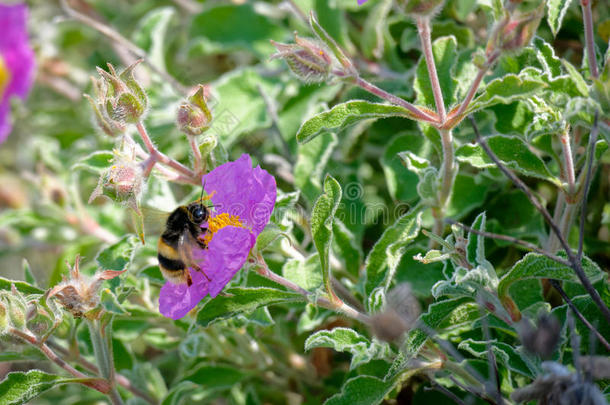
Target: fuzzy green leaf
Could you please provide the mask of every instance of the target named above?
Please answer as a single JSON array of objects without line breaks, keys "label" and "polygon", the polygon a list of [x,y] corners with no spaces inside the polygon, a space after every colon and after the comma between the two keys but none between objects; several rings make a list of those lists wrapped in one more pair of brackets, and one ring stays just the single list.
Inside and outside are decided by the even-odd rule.
[{"label": "fuzzy green leaf", "polygon": [[366,276],[365,287],[365,295],[370,296],[374,289],[380,287],[385,291],[389,286],[395,271],[406,248],[415,238],[419,233],[420,227],[421,211],[418,209],[413,209],[402,216],[391,226],[387,228],[371,250],[365,262],[365,272]]},{"label": "fuzzy green leaf", "polygon": [[343,386],[341,392],[329,398],[323,405],[373,405],[381,403],[385,396],[390,392],[394,385],[395,381],[385,381],[376,377],[365,375],[361,375],[347,380]]},{"label": "fuzzy green leaf", "polygon": [[464,115],[468,115],[476,111],[498,104],[508,104],[519,99],[527,98],[547,86],[541,79],[536,79],[530,75],[519,76],[514,74],[508,74],[491,82],[484,88],[483,93],[471,102]]},{"label": "fuzzy green leaf", "polygon": [[[524,175],[545,180],[557,185],[561,185],[561,181],[550,172],[541,158],[532,152],[524,140],[520,139],[522,138],[496,135],[485,138],[490,148],[506,166]],[[466,144],[458,148],[456,152],[456,160],[467,163],[478,168],[495,168],[495,164],[487,155],[480,145]]]},{"label": "fuzzy green leaf", "polygon": [[547,3],[548,12],[547,13],[547,21],[552,32],[554,36],[556,36],[561,27],[564,16],[572,1],[573,0],[549,0]]},{"label": "fuzzy green leaf", "polygon": [[411,116],[410,112],[402,107],[390,105],[373,103],[361,100],[356,100],[336,105],[330,110],[319,114],[311,118],[303,123],[296,134],[296,138],[299,143],[305,143],[310,141],[323,132],[332,131],[340,131],[353,124],[366,119],[375,119],[393,117],[403,117],[407,118]]},{"label": "fuzzy green leaf", "polygon": [[[503,276],[498,285],[498,296],[501,297],[508,295],[510,286],[515,282],[520,280],[536,278],[537,279],[553,279],[578,283],[579,281],[573,269],[550,259],[545,256],[535,253],[528,253],[524,258],[519,261]],[[583,270],[592,283],[598,282],[602,279],[604,274],[597,264],[584,255],[582,263]]]},{"label": "fuzzy green leaf", "polygon": [[39,370],[31,370],[25,373],[21,372],[10,372],[0,384],[0,403],[4,405],[19,405],[27,403],[44,392],[58,385],[67,383],[84,381],[83,379],[67,378],[57,375],[49,374]]},{"label": "fuzzy green leaf", "polygon": [[275,304],[300,301],[304,298],[299,294],[278,289],[262,287],[260,288],[247,288],[235,287],[225,291],[228,295],[218,296],[205,303],[201,308],[197,316],[197,323],[201,326],[205,326],[222,319],[230,318],[241,313],[254,310],[259,307]]},{"label": "fuzzy green leaf", "polygon": [[121,271],[127,269],[133,258],[136,243],[136,239],[131,235],[126,235],[121,240],[99,252],[96,258],[96,261],[102,270],[106,270]]},{"label": "fuzzy green leaf", "polygon": [[389,347],[386,345],[382,345],[376,342],[372,343],[369,339],[352,329],[342,327],[338,327],[331,330],[325,330],[319,331],[309,336],[305,343],[305,350],[307,351],[313,348],[320,347],[328,347],[340,352],[348,352],[352,354],[352,359],[350,369],[353,369],[376,358],[383,358],[389,355]]},{"label": "fuzzy green leaf", "polygon": [[[458,55],[457,50],[457,41],[454,36],[437,38],[432,45],[432,50],[434,57],[439,81],[443,96],[445,107],[449,107],[455,100],[455,94],[458,86],[458,82],[453,76],[453,69],[457,62]],[[414,83],[414,87],[417,97],[417,102],[428,107],[435,108],[435,101],[426,63],[423,55],[418,64]]]},{"label": "fuzzy green leaf", "polygon": [[310,222],[313,240],[319,255],[322,271],[323,281],[329,293],[331,290],[331,279],[330,260],[331,246],[333,235],[333,224],[335,214],[341,200],[342,194],[341,186],[332,176],[327,175],[324,182],[324,192],[317,200],[313,208]]},{"label": "fuzzy green leaf", "polygon": [[319,195],[322,187],[322,177],[323,171],[337,143],[337,138],[335,134],[327,132],[323,134],[307,144],[298,145],[297,157],[297,161],[294,168],[294,178],[295,185],[302,193],[307,198],[312,201]]}]

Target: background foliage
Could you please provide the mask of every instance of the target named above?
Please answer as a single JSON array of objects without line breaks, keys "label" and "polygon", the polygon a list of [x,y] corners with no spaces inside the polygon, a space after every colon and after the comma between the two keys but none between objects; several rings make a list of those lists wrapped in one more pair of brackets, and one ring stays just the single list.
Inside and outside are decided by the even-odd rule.
[{"label": "background foliage", "polygon": [[[214,120],[207,134],[219,142],[206,160],[211,167],[246,153],[277,178],[279,193],[274,216],[255,246],[272,271],[309,292],[306,298],[249,269],[242,270],[219,297],[202,301],[197,314],[175,322],[160,316],[157,306],[158,292],[164,282],[156,262],[155,235],[140,243],[129,207],[107,199],[86,203],[120,142],[96,129],[89,103],[80,95],[93,92],[88,78],[108,62],[123,68],[137,59],[125,45],[70,17],[57,2],[30,1],[30,32],[38,63],[37,83],[26,104],[14,104],[15,129],[0,149],[0,288],[13,295],[12,307],[39,308],[27,318],[27,326],[38,335],[50,330],[49,346],[69,363],[90,376],[95,357],[90,328],[45,298],[44,292],[59,283],[80,254],[82,273],[92,274],[98,269],[128,271],[104,284],[100,304],[113,318],[110,341],[116,370],[136,391],[119,386],[119,392],[126,403],[312,404],[451,403],[449,395],[428,388],[441,386],[460,398],[493,397],[474,374],[487,381],[490,351],[498,366],[498,385],[506,402],[513,391],[548,373],[539,356],[524,349],[514,314],[535,320],[540,312],[553,314],[562,323],[551,360],[573,367],[577,353],[609,355],[580,320],[571,339],[567,305],[547,281],[556,278],[575,305],[606,339],[610,339],[610,326],[570,268],[510,242],[481,237],[434,221],[444,152],[438,130],[410,119],[404,110],[337,78],[321,84],[304,84],[294,77],[283,60],[269,59],[275,50],[269,41],[290,42],[294,30],[304,37],[315,37],[306,21],[313,10],[321,25],[353,61],[362,78],[395,95],[435,111],[436,104],[414,22],[388,0],[370,0],[360,7],[355,0],[235,1],[78,1],[70,5],[115,30],[146,53],[147,63],[137,67],[137,78],[148,93],[149,105],[144,122],[153,141],[167,155],[189,166],[192,158],[188,140],[175,125],[175,110],[196,83],[210,84]],[[561,134],[569,130],[577,175],[585,165],[587,145],[595,111],[600,111],[600,131],[585,223],[583,268],[607,307],[610,303],[610,167],[608,109],[594,90],[584,51],[583,19],[578,1],[550,1],[531,45],[503,53],[483,81],[483,88],[468,108],[497,158],[521,178],[560,219],[567,189]],[[457,173],[443,215],[479,229],[523,239],[553,254],[562,249],[539,213],[476,143],[473,129],[465,120],[453,130]],[[484,51],[491,26],[503,16],[500,0],[449,0],[432,22],[432,47],[447,112],[465,97],[477,72],[476,55]],[[0,385],[0,403],[42,403],[85,404],[108,399],[46,360],[42,352],[15,336],[3,336],[0,369],[7,375]],[[383,327],[315,304],[325,298],[333,275],[337,295],[365,316],[383,312],[393,305],[415,299],[423,314],[402,341],[383,341]],[[172,183],[153,171],[139,199],[141,205],[170,210],[199,196],[199,187]],[[601,89],[609,76],[610,9],[602,2],[593,2],[596,52],[602,73]],[[562,230],[571,248],[578,248],[577,204]],[[410,296],[393,297],[388,292],[404,281],[411,284]],[[598,388],[610,399],[608,380],[601,380]],[[430,240],[429,230],[448,238]],[[159,70],[176,79],[178,86],[159,74]]]}]

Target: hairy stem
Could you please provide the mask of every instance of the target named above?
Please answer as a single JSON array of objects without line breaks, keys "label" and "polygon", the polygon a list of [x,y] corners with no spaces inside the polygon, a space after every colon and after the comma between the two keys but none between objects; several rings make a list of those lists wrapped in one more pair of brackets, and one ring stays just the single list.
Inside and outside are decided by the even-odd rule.
[{"label": "hairy stem", "polygon": [[430,17],[419,17],[416,22],[426,63],[429,78],[435,100],[436,110],[439,117],[439,120],[442,124],[446,119],[446,112],[441,87],[439,82],[437,70],[432,49],[430,23]]},{"label": "hairy stem", "polygon": [[[415,116],[412,118],[423,121],[426,121],[433,124],[439,124],[438,116],[431,112],[427,112],[404,100],[403,99],[385,91],[364,79],[357,77],[355,80],[355,84],[374,95],[386,100],[393,104],[400,106],[410,111]],[[339,77],[347,77],[346,72],[335,70],[333,74]]]},{"label": "hairy stem", "polygon": [[595,147],[598,135],[599,128],[598,124],[599,112],[596,110],[593,127],[590,134],[586,159],[586,168],[581,207],[579,229],[579,240],[577,257],[579,261],[582,260],[583,251],[584,231],[589,190],[592,179],[593,163],[595,156]]},{"label": "hairy stem", "polygon": [[591,5],[592,0],[581,0],[581,5],[583,13],[583,19],[585,35],[586,49],[588,63],[591,76],[595,79],[599,78],[599,73],[595,51],[593,20]]},{"label": "hairy stem", "polygon": [[568,185],[568,192],[566,197],[567,203],[573,202],[573,196],[576,191],[576,186],[574,164],[569,132],[568,128],[565,128],[562,133],[560,137],[562,152],[564,159],[564,171],[565,179]]},{"label": "hairy stem", "polygon": [[546,209],[538,200],[531,191],[512,171],[505,167],[481,136],[473,116],[470,117],[477,141],[496,165],[513,183],[517,187],[524,193],[532,205],[540,212],[552,231],[558,239],[567,256],[572,268],[583,286],[594,302],[598,307],[605,319],[610,323],[610,310],[602,300],[599,294],[590,281],[584,271],[582,264],[570,248],[557,224]]},{"label": "hairy stem", "polygon": [[[341,313],[351,318],[359,321],[369,326],[371,322],[369,315],[360,312],[352,307],[346,304],[337,297],[337,302],[328,299],[324,297],[317,297],[315,303],[320,306]],[[312,296],[312,293],[304,289],[291,281],[286,279],[270,270],[263,258],[259,255],[256,262],[256,271],[261,275],[285,287],[302,295],[306,298]]]},{"label": "hairy stem", "polygon": [[114,362],[110,338],[107,331],[111,328],[110,324],[103,325],[100,320],[87,320],[87,324],[89,328],[91,342],[94,350],[94,354],[98,365],[101,376],[105,378],[110,385],[111,389],[108,394],[113,405],[122,405],[123,403],[121,398],[117,391],[115,386],[116,378],[115,379],[116,372],[114,366]]},{"label": "hairy stem", "polygon": [[94,389],[106,395],[111,389],[110,384],[103,380],[95,380],[91,377],[75,369],[66,362],[53,351],[46,343],[42,343],[32,334],[26,331],[21,331],[14,328],[9,328],[8,333],[21,339],[27,343],[38,348],[51,361],[72,375],[77,378],[92,380],[82,382],[82,384]]}]

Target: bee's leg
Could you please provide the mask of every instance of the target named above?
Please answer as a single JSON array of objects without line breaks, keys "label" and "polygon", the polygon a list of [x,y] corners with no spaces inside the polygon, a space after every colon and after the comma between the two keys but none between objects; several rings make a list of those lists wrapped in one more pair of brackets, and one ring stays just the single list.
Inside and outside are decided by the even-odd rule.
[{"label": "bee's leg", "polygon": [[180,254],[181,259],[185,264],[186,266],[191,268],[197,271],[202,273],[209,283],[210,279],[200,267],[194,259],[192,255],[192,250],[193,244],[197,245],[193,237],[188,233],[183,233],[179,239],[178,250]]},{"label": "bee's leg", "polygon": [[189,268],[185,269],[186,273],[186,278],[188,288],[189,287],[193,284],[191,276],[189,270],[187,269]]}]

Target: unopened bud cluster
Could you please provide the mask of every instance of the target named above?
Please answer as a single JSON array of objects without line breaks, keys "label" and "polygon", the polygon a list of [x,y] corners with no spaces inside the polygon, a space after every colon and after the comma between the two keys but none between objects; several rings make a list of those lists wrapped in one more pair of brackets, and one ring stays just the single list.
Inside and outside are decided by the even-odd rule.
[{"label": "unopened bud cluster", "polygon": [[91,104],[94,111],[96,123],[105,133],[111,136],[115,136],[123,132],[126,124],[137,123],[146,111],[148,101],[144,90],[136,80],[133,73],[135,68],[140,61],[137,61],[118,75],[112,65],[108,63],[109,73],[98,67],[97,70],[102,79],[92,79],[94,89],[95,99],[85,94]]},{"label": "unopened bud cluster", "polygon": [[181,104],[178,109],[177,116],[177,123],[181,131],[190,136],[196,136],[201,134],[210,128],[212,119],[212,115],[206,101],[206,94],[204,85],[199,85],[196,92],[188,98],[187,102]]},{"label": "unopened bud cluster", "polygon": [[291,71],[301,80],[307,83],[320,83],[328,80],[332,66],[332,59],[328,50],[324,45],[316,40],[307,38],[300,38],[295,32],[295,44],[286,44],[270,41],[276,48],[278,52],[270,57],[273,59],[280,58],[286,61]]}]

